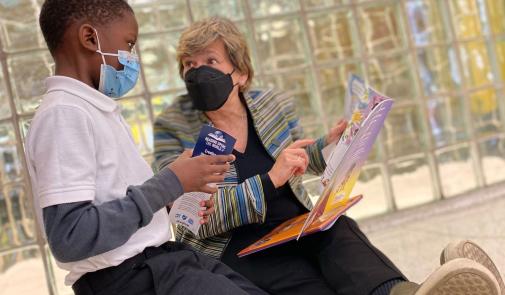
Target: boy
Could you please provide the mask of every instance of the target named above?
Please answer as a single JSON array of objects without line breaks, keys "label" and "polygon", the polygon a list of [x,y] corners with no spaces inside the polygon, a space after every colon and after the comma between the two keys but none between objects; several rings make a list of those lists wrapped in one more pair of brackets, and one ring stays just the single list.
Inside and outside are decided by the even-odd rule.
[{"label": "boy", "polygon": [[[138,78],[139,64],[133,49],[137,38],[138,27],[132,8],[124,0],[46,0],[42,7],[39,22],[45,39],[56,65],[56,76],[47,79],[47,92],[32,122],[26,142],[26,150],[30,176],[34,191],[36,213],[58,265],[69,272],[65,283],[72,286],[76,294],[266,294],[219,262],[198,254],[181,244],[169,242],[170,236],[168,216],[165,207],[184,192],[199,191],[213,193],[216,189],[206,185],[222,181],[234,156],[218,156],[182,157],[154,176],[148,164],[143,160],[131,138],[128,127],[121,116],[119,106],[113,99],[121,96],[133,88]],[[207,209],[200,213],[203,224],[214,208],[210,201],[200,204]]]}]

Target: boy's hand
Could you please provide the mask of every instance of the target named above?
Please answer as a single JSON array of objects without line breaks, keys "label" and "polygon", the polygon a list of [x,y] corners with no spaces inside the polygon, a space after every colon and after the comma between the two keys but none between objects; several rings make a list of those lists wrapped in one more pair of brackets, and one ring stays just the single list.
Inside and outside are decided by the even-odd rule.
[{"label": "boy's hand", "polygon": [[196,192],[215,193],[218,189],[215,187],[209,186],[210,183],[218,183],[224,181],[224,175],[230,168],[230,164],[228,164],[236,159],[233,155],[214,155],[216,156],[203,155],[191,158],[191,151],[185,151],[173,162],[168,166],[176,175],[181,183],[184,192]]},{"label": "boy's hand", "polygon": [[214,198],[212,195],[210,199],[206,201],[203,201],[199,204],[201,205],[203,210],[198,213],[202,218],[200,220],[200,224],[204,224],[208,222],[209,221],[209,217],[214,211]]},{"label": "boy's hand", "polygon": [[273,185],[277,188],[283,185],[294,175],[298,176],[304,174],[309,163],[309,158],[304,148],[305,147],[314,143],[315,141],[311,139],[306,139],[302,140],[298,140],[293,143],[283,150],[276,160],[272,168],[268,173]]}]

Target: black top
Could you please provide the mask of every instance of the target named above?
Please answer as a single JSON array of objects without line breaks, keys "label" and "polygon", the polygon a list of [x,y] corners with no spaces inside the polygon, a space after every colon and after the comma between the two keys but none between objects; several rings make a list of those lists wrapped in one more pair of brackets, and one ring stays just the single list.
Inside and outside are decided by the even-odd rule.
[{"label": "black top", "polygon": [[253,120],[248,111],[248,139],[246,149],[243,154],[235,150],[232,152],[236,157],[235,165],[237,170],[239,184],[249,178],[259,174],[261,178],[264,191],[267,211],[266,212],[266,218],[265,222],[270,223],[276,223],[284,221],[307,211],[303,205],[297,200],[288,183],[287,183],[276,190],[267,173],[271,170],[275,162],[263,145],[255,129]]},{"label": "black top", "polygon": [[232,236],[223,254],[222,259],[225,263],[235,260],[238,252],[252,243],[258,240],[282,222],[309,211],[297,200],[288,183],[276,189],[270,179],[268,173],[273,166],[275,162],[263,145],[255,129],[253,121],[248,111],[248,139],[246,149],[243,154],[235,150],[232,152],[236,156],[235,165],[237,169],[238,182],[240,183],[253,176],[260,175],[265,196],[266,206],[266,218],[264,224],[253,224],[247,225],[237,228],[232,231]]}]

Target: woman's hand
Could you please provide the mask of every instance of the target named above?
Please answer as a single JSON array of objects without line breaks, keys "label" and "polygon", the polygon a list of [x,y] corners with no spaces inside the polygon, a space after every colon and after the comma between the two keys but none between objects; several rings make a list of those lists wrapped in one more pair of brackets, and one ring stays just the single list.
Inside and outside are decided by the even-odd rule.
[{"label": "woman's hand", "polygon": [[327,140],[326,145],[336,142],[339,140],[345,130],[347,126],[347,121],[343,120],[345,119],[340,119],[330,130],[327,136]]},{"label": "woman's hand", "polygon": [[302,140],[297,140],[281,152],[272,168],[268,173],[273,185],[277,188],[283,185],[293,176],[298,176],[304,174],[309,163],[309,158],[304,148],[309,145],[314,144],[315,141],[311,139],[306,139]]}]

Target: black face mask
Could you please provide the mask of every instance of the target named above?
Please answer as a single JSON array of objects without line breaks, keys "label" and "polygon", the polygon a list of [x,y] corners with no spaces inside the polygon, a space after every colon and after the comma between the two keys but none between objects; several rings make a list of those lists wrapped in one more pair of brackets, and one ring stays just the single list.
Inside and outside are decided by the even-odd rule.
[{"label": "black face mask", "polygon": [[234,70],[229,74],[225,74],[222,72],[209,66],[201,66],[197,68],[193,68],[186,72],[184,80],[188,93],[192,100],[195,108],[202,111],[215,111],[222,107],[227,100],[235,85],[233,83],[231,76]]}]

